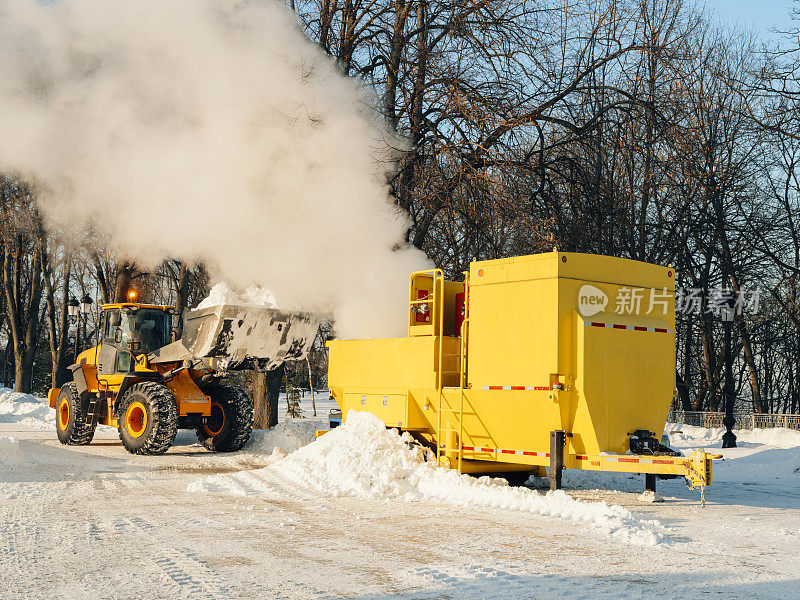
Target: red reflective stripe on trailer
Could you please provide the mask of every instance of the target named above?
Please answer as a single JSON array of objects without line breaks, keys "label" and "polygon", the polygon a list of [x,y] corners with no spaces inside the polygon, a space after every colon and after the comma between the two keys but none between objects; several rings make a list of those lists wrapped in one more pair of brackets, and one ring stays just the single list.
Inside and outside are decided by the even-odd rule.
[{"label": "red reflective stripe on trailer", "polygon": [[[680,459],[662,459],[639,457],[615,456],[610,456],[602,455],[598,458],[601,458],[608,462],[615,462],[639,464],[653,464],[674,465],[680,463]],[[508,454],[549,458],[551,453],[506,449],[500,449],[485,447],[476,447],[463,445],[462,451],[502,454]],[[576,460],[582,461],[592,461],[590,456],[586,455],[576,455]],[[591,462],[599,466],[599,462]],[[440,447],[445,448],[444,443]]]},{"label": "red reflective stripe on trailer", "polygon": [[513,391],[547,391],[551,389],[550,387],[546,386],[531,386],[514,385],[510,386],[481,386],[481,390],[489,390],[496,391],[494,390]]},{"label": "red reflective stripe on trailer", "polygon": [[585,326],[602,327],[622,330],[655,332],[662,333],[673,333],[673,330],[661,328],[655,328],[639,326],[594,322],[584,322]]}]

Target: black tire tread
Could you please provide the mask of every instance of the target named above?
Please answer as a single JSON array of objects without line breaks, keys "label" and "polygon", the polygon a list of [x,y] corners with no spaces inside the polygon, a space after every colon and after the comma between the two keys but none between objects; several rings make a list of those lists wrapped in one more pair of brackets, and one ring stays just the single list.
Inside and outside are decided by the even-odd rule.
[{"label": "black tire tread", "polygon": [[[175,399],[169,388],[162,383],[154,381],[142,381],[131,386],[119,404],[117,420],[119,436],[123,445],[129,452],[139,455],[158,455],[163,454],[173,445],[178,429],[178,422],[179,416]],[[128,446],[122,432],[124,425],[124,415],[131,398],[138,393],[144,395],[148,400],[153,408],[153,427],[148,439],[141,447],[135,448]]]},{"label": "black tire tread", "polygon": [[217,452],[231,452],[239,450],[245,445],[251,436],[254,419],[254,403],[244,389],[224,382],[214,382],[205,385],[202,390],[204,394],[210,396],[212,400],[221,404],[229,422],[227,429],[214,436],[210,436],[202,426],[196,429],[198,440],[206,449]]},{"label": "black tire tread", "polygon": [[92,441],[96,427],[96,423],[87,423],[88,404],[89,402],[88,394],[78,395],[77,386],[74,382],[68,382],[62,386],[56,406],[56,427],[58,432],[58,407],[60,406],[61,394],[64,393],[69,394],[69,400],[71,411],[74,415],[74,422],[71,432],[63,431],[67,434],[66,439],[60,435],[58,436],[61,443],[67,445],[87,445]]}]

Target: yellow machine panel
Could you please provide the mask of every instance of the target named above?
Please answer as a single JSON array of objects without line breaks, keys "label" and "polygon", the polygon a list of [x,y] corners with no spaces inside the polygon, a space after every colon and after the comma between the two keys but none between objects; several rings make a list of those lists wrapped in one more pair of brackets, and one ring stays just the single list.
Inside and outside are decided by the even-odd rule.
[{"label": "yellow machine panel", "polygon": [[446,281],[438,269],[411,274],[409,290],[409,338],[330,341],[329,386],[346,419],[349,409],[373,412],[389,426],[412,431],[435,447],[443,463],[467,471],[488,472],[535,466],[553,466],[554,454],[565,468],[624,470],[643,473],[688,474],[711,462],[709,458],[665,458],[650,462],[599,457],[635,453],[670,457],[677,454],[659,444],[675,385],[674,269],[610,256],[555,252],[472,263],[464,282]]}]

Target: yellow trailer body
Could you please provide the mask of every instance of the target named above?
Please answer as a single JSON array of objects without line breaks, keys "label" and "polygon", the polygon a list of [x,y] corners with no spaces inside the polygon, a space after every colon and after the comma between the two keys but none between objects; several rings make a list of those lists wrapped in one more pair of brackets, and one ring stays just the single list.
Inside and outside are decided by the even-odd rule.
[{"label": "yellow trailer body", "polygon": [[445,281],[440,270],[412,273],[409,294],[409,334],[407,338],[329,341],[329,389],[346,417],[349,410],[369,410],[389,426],[408,431],[435,446],[441,462],[465,472],[540,471],[544,466],[685,476],[699,485],[710,483],[710,455],[680,457],[659,444],[675,387],[675,360],[674,269],[615,257],[557,252],[472,263],[463,282]]}]

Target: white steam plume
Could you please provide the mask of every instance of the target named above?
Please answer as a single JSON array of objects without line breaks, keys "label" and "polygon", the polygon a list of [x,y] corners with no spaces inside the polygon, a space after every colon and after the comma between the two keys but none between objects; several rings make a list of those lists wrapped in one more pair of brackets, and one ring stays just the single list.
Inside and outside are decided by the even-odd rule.
[{"label": "white steam plume", "polygon": [[291,13],[275,1],[195,0],[0,0],[0,171],[20,173],[44,184],[43,204],[50,223],[94,223],[123,255],[154,264],[166,256],[206,260],[222,278],[241,288],[257,283],[271,288],[281,303],[335,312],[338,333],[344,337],[404,334],[408,272],[428,265],[422,253],[408,248],[394,251],[408,224],[389,201],[385,180],[397,142],[367,107],[357,82],[339,75],[333,62],[303,36]]}]

